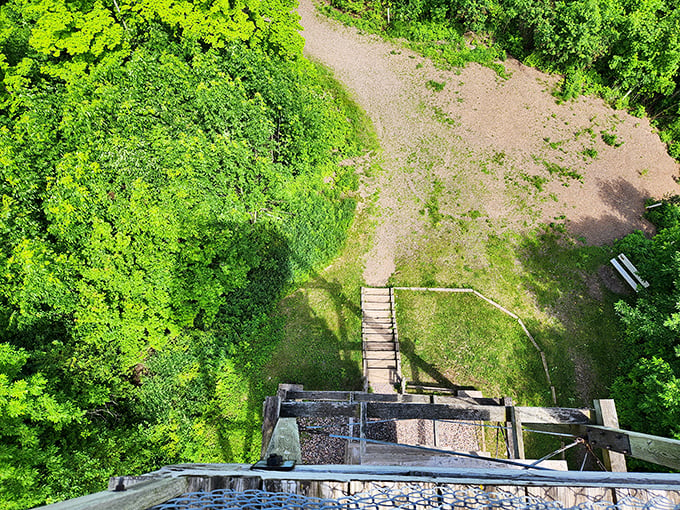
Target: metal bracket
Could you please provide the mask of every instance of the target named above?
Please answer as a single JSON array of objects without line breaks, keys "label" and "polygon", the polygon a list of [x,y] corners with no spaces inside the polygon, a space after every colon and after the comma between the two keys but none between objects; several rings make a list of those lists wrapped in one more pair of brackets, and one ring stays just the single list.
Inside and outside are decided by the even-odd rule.
[{"label": "metal bracket", "polygon": [[617,431],[598,429],[588,427],[587,432],[587,439],[591,446],[597,448],[601,448],[629,455],[631,454],[631,448],[628,436]]}]

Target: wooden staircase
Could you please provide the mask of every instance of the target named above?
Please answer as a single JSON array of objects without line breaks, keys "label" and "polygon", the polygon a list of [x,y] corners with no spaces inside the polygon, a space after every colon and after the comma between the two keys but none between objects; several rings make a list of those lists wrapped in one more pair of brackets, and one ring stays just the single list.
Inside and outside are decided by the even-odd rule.
[{"label": "wooden staircase", "polygon": [[403,379],[401,375],[401,371],[398,338],[394,308],[394,296],[392,288],[370,288],[362,287],[361,296],[362,318],[362,339],[364,388],[367,392],[369,388],[376,393],[386,393],[393,392],[397,387],[403,394]]}]

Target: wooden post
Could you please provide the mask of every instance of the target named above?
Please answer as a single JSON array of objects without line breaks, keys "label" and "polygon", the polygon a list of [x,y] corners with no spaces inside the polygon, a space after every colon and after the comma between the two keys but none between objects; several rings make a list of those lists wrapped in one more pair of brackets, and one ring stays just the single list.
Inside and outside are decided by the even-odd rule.
[{"label": "wooden post", "polygon": [[277,396],[273,397],[266,397],[263,406],[262,440],[261,449],[261,459],[264,459],[275,427],[280,415],[281,399]]},{"label": "wooden post", "polygon": [[[595,410],[597,423],[605,427],[619,429],[619,424],[614,399],[600,399],[593,401]],[[603,448],[603,458],[605,466],[608,470],[616,472],[627,472],[627,468],[626,464],[625,455]]]},{"label": "wooden post", "polygon": [[511,419],[511,434],[513,438],[515,459],[525,459],[523,436],[522,423],[516,408],[514,406],[509,408]]},{"label": "wooden post", "polygon": [[[511,421],[505,422],[506,432],[506,449],[507,455],[509,459],[516,459],[515,452],[515,443],[512,431],[513,426]],[[502,405],[510,409],[513,405],[513,401],[511,397],[503,397],[502,401]]]},{"label": "wooden post", "polygon": [[361,402],[360,405],[360,458],[362,463],[366,452],[366,441],[364,441],[366,433],[367,405],[367,402]]}]

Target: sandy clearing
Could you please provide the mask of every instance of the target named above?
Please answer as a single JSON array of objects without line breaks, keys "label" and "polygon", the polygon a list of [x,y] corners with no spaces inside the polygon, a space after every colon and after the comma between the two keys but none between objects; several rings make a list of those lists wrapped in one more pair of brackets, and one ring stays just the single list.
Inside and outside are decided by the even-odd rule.
[{"label": "sandy clearing", "polygon": [[[422,211],[436,179],[453,193],[454,198],[441,201],[442,213],[460,217],[472,209],[515,230],[533,228],[539,223],[566,219],[569,232],[594,244],[606,244],[638,228],[651,233],[652,227],[641,218],[645,198],[679,193],[675,179],[680,171],[647,121],[610,108],[597,98],[583,98],[559,105],[550,93],[559,78],[538,72],[511,59],[504,63],[512,77],[502,80],[492,70],[473,64],[462,70],[445,71],[435,68],[429,61],[408,50],[318,16],[310,0],[301,0],[299,11],[306,41],[305,55],[327,65],[346,86],[373,121],[383,152],[380,162],[383,172],[364,184],[364,195],[376,194],[379,214],[373,245],[366,258],[364,278],[368,285],[383,286],[395,269],[395,260],[409,247],[407,241],[423,228],[426,217]],[[615,134],[620,147],[612,147],[604,143],[602,133]],[[429,79],[446,84],[440,93],[427,86]],[[559,178],[558,172],[568,172],[581,178]]]}]

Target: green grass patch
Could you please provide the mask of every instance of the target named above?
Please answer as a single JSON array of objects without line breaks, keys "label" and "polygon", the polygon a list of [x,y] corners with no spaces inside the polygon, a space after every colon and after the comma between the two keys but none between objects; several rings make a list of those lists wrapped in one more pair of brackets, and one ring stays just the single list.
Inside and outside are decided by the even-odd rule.
[{"label": "green grass patch", "polygon": [[601,137],[604,143],[608,145],[616,148],[622,146],[623,142],[619,140],[616,134],[610,133],[606,131],[601,131]]},{"label": "green grass patch", "polygon": [[490,396],[512,396],[516,401],[525,405],[540,405],[549,404],[550,392],[538,353],[516,320],[473,294],[408,291],[400,290],[396,294],[397,319],[404,377],[409,381],[425,384],[435,384],[458,388],[475,388]]},{"label": "green grass patch", "polygon": [[[560,231],[560,225],[525,235],[508,232],[501,234],[491,233],[495,227],[479,221],[465,223],[464,228],[451,221],[443,221],[439,227],[421,235],[418,251],[402,256],[397,262],[397,270],[390,282],[393,286],[472,287],[518,315],[546,354],[559,405],[568,406],[589,405],[592,398],[607,398],[621,358],[619,347],[621,330],[612,306],[621,296],[610,292],[599,279],[598,271],[612,257],[611,248],[585,246],[568,240]],[[531,402],[537,394],[532,383],[518,383],[515,394],[520,401]],[[492,380],[489,387],[502,388],[505,367],[497,366],[499,381]],[[402,310],[406,318],[421,312]],[[442,367],[442,373],[456,369],[452,361],[451,367]],[[454,315],[445,311],[437,311],[443,317]],[[527,379],[536,379],[529,370]],[[493,398],[504,395],[488,394]],[[410,327],[402,321],[399,326]],[[402,301],[401,308],[410,302]]]},{"label": "green grass patch", "polygon": [[427,87],[437,92],[439,92],[443,90],[446,84],[445,82],[440,82],[433,80],[428,80],[426,84]]},{"label": "green grass patch", "polygon": [[542,164],[545,169],[550,175],[558,178],[563,186],[569,186],[570,182],[574,180],[583,183],[583,176],[576,171],[567,167],[535,157],[533,158],[537,163]]},{"label": "green grass patch", "polygon": [[[360,289],[363,284],[363,266],[359,263],[369,249],[374,228],[372,207],[369,203],[362,212],[356,214],[347,234],[347,239],[339,254],[328,267],[309,272],[305,280],[298,282],[294,290],[280,302],[275,319],[281,328],[269,360],[263,368],[269,393],[275,392],[277,383],[303,384],[307,389],[328,390],[358,390],[362,388],[362,372]],[[354,132],[355,142],[361,151],[379,151],[379,146],[375,130],[368,116],[353,100],[351,94],[336,80],[328,69],[319,64],[315,64],[327,90],[337,98],[344,107]],[[381,171],[378,158],[372,158],[365,173],[374,174]]]}]

